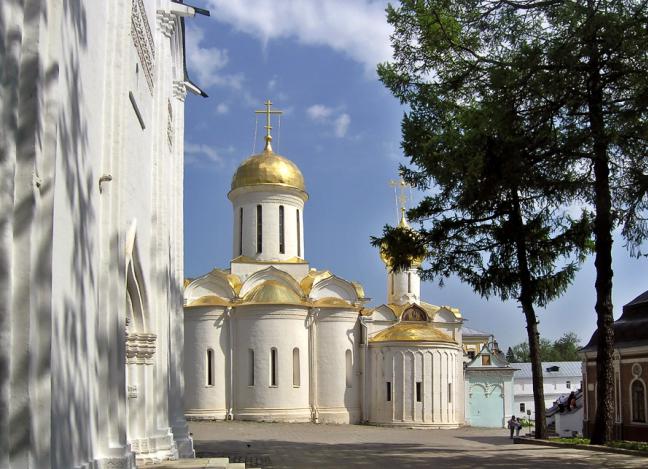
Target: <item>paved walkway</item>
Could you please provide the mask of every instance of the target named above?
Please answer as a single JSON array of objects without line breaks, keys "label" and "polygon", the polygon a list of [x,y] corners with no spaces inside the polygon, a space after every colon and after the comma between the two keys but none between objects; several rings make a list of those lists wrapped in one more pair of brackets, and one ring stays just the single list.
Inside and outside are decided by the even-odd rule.
[{"label": "paved walkway", "polygon": [[463,428],[456,430],[422,430],[352,425],[332,425],[233,422],[190,422],[198,457],[229,457],[231,462],[246,462],[248,467],[260,467],[264,469],[293,468],[467,468],[473,469],[490,467],[507,468],[532,468],[545,467],[555,469],[567,466],[578,468],[648,468],[648,458],[618,454],[518,444],[514,445],[504,429]]}]

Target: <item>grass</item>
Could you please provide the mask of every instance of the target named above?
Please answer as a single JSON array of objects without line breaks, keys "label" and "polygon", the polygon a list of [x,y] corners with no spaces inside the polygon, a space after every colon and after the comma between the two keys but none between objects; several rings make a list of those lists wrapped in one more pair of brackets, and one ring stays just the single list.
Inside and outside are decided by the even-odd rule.
[{"label": "grass", "polygon": [[[616,440],[608,443],[605,445],[613,448],[617,448],[633,450],[640,451],[648,453],[648,442],[633,441],[621,440]],[[580,445],[590,445],[590,439],[586,438],[579,438],[575,437],[573,438],[550,438],[551,441]]]}]

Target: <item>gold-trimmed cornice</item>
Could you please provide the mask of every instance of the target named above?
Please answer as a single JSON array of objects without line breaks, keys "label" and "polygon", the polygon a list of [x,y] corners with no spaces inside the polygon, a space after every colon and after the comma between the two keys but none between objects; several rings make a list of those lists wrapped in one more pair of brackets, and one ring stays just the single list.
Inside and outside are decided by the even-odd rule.
[{"label": "gold-trimmed cornice", "polygon": [[250,257],[241,255],[235,258],[230,261],[232,263],[239,263],[262,264],[306,264],[309,263],[305,260],[296,256],[283,260],[269,260],[267,261],[257,260]]},{"label": "gold-trimmed cornice", "polygon": [[358,282],[352,281],[351,283],[355,289],[356,293],[358,299],[361,300],[365,298],[365,292],[363,286]]},{"label": "gold-trimmed cornice", "polygon": [[416,321],[411,322],[400,322],[381,331],[369,339],[369,343],[396,342],[429,342],[457,344],[450,336],[433,326],[428,322]]},{"label": "gold-trimmed cornice", "polygon": [[354,308],[353,304],[343,299],[334,297],[324,297],[326,298],[321,298],[311,302],[311,306],[322,308]]},{"label": "gold-trimmed cornice", "polygon": [[231,305],[230,301],[224,298],[220,297],[216,295],[207,295],[198,298],[186,304],[184,308],[189,308],[209,306],[224,306],[226,307]]}]

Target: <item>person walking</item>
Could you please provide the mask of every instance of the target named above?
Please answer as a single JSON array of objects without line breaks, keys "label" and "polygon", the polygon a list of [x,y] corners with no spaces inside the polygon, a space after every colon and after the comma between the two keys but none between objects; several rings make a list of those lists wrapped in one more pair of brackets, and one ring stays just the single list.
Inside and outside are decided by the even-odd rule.
[{"label": "person walking", "polygon": [[508,422],[508,427],[510,431],[510,437],[512,440],[514,435],[514,431],[516,428],[517,424],[516,417],[514,416],[512,416],[510,420]]},{"label": "person walking", "polygon": [[516,421],[515,429],[516,431],[516,437],[518,437],[521,429],[522,427],[522,422],[520,418],[517,418]]}]

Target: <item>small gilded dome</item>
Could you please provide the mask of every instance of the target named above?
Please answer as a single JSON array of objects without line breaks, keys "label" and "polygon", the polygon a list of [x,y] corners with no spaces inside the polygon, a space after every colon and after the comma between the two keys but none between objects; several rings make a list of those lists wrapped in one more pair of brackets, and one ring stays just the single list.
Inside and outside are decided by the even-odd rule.
[{"label": "small gilded dome", "polygon": [[303,175],[297,166],[291,161],[273,152],[271,147],[268,143],[263,152],[252,156],[241,163],[233,177],[231,187],[232,191],[241,187],[265,185],[279,185],[294,188],[305,192],[305,187]]}]

